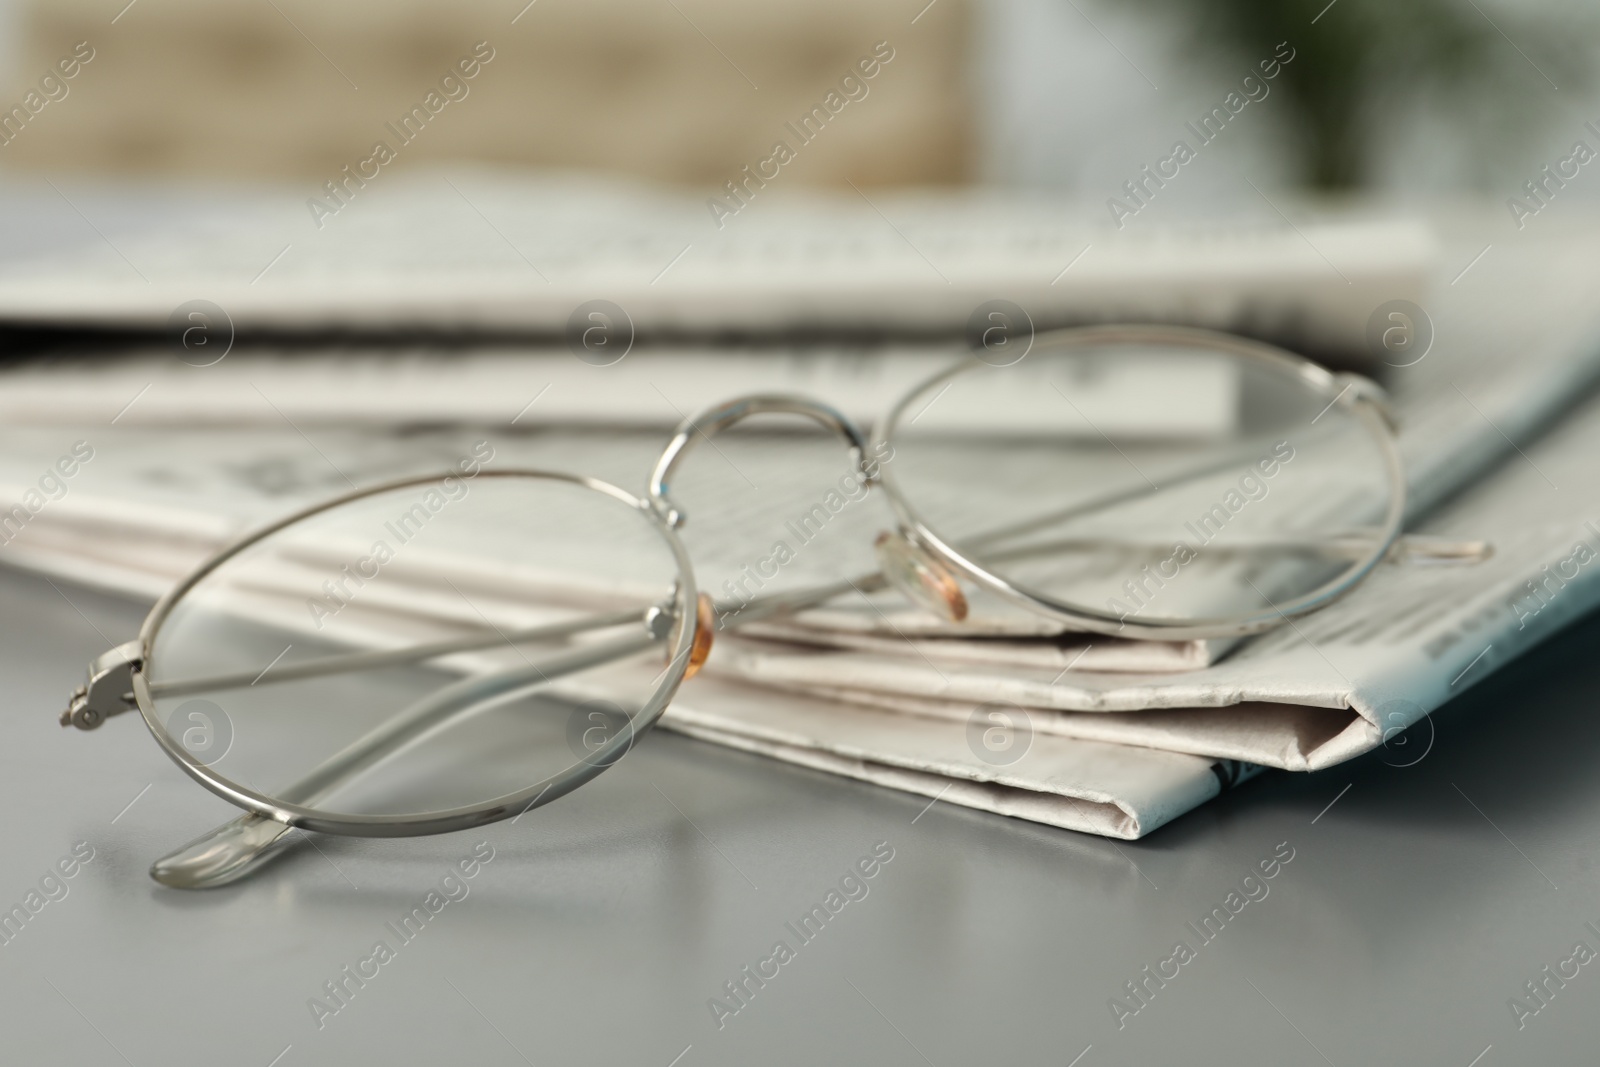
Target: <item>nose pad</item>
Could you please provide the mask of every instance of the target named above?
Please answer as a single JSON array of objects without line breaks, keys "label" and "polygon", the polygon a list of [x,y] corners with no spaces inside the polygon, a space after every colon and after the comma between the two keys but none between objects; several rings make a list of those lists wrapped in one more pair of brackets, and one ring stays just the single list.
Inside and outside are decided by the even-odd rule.
[{"label": "nose pad", "polygon": [[696,607],[696,634],[691,646],[688,663],[684,676],[684,680],[692,679],[698,673],[709,657],[713,646],[716,621],[713,603],[708,595],[702,593],[697,596]]},{"label": "nose pad", "polygon": [[968,603],[958,582],[942,564],[928,552],[897,533],[883,531],[875,541],[876,558],[885,580],[914,603],[951,622],[962,622],[968,616]]}]

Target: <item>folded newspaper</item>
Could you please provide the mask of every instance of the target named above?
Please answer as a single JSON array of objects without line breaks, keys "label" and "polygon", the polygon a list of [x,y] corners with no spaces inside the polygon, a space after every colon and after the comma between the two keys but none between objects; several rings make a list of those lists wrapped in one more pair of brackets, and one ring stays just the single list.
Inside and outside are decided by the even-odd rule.
[{"label": "folded newspaper", "polygon": [[[1575,244],[1526,250],[1523,262],[1507,254],[1491,284],[1524,277],[1492,318],[1472,313],[1465,291],[1436,315],[1440,336],[1430,357],[1393,376],[1412,497],[1412,534],[1492,543],[1493,554],[1475,564],[1385,563],[1353,594],[1320,612],[1248,642],[1132,643],[1074,634],[974,602],[986,624],[981,641],[885,600],[871,607],[849,601],[720,637],[707,672],[684,687],[662,725],[718,743],[968,806],[1112,836],[1137,838],[1265,767],[1316,770],[1373,748],[1600,602],[1596,500],[1600,482],[1589,458],[1600,443],[1600,403],[1588,397],[1600,370],[1600,349],[1589,325],[1558,312],[1594,286],[1594,271]],[[477,439],[492,440],[497,464],[577,470],[637,489],[662,442],[659,434],[539,429],[525,421],[495,427],[377,432],[296,427],[286,420],[280,427],[40,426],[0,430],[0,503],[9,504],[0,560],[144,596],[157,595],[233,534],[308,501],[399,473],[442,469]],[[739,469],[770,492],[740,492],[701,506],[748,518],[788,514],[819,469],[796,459],[792,441],[740,453]],[[685,534],[708,586],[745,554],[741,542],[717,539],[741,522],[692,523]],[[829,534],[869,555],[870,534],[889,519],[864,507],[849,511]],[[845,549],[807,554],[797,565],[831,578],[860,564]],[[284,626],[306,625],[301,604],[277,604]],[[1001,757],[982,736],[1000,722],[1009,734]],[[71,478],[51,475],[60,457],[75,457]],[[489,587],[493,579],[462,573],[463,588]],[[389,624],[375,601],[369,619],[375,634]]]},{"label": "folded newspaper", "polygon": [[[590,175],[526,176],[483,169],[475,172],[420,171],[373,188],[334,219],[312,220],[302,188],[186,197],[179,212],[159,201],[134,215],[112,218],[93,206],[95,189],[8,189],[12,207],[40,196],[39,215],[62,211],[61,197],[88,204],[106,240],[77,247],[56,239],[36,253],[0,252],[0,322],[163,328],[176,317],[180,331],[218,317],[242,331],[378,331],[393,340],[418,331],[562,334],[577,316],[581,333],[595,322],[643,335],[724,335],[816,331],[959,336],[976,306],[1000,295],[1026,309],[1040,327],[1077,321],[1160,320],[1231,329],[1371,359],[1365,331],[1370,310],[1388,299],[1418,299],[1437,250],[1429,227],[1404,218],[1324,212],[1293,225],[1264,203],[1250,217],[1167,226],[1110,227],[1099,212],[1058,194],[1013,191],[805,193],[773,189],[756,209],[722,221],[707,213],[704,193]],[[63,228],[78,233],[80,218],[63,214]]]}]

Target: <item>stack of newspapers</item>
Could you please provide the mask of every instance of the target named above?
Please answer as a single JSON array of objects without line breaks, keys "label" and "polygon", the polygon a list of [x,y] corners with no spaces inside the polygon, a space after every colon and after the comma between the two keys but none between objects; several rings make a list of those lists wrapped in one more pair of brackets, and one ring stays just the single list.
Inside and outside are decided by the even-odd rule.
[{"label": "stack of newspapers", "polygon": [[[1449,562],[1399,552],[1342,601],[1251,639],[1156,642],[1082,634],[971,592],[971,617],[951,624],[882,589],[723,629],[705,671],[682,687],[661,725],[703,740],[973,808],[1114,837],[1137,838],[1267,768],[1313,772],[1381,747],[1600,601],[1600,332],[1584,314],[1600,272],[1585,246],[1600,233],[1600,217],[1548,237],[1498,242],[1490,212],[1413,221],[1343,215],[1120,234],[1077,224],[1067,203],[946,196],[801,199],[712,231],[684,198],[646,189],[486,177],[405,188],[310,235],[281,229],[270,203],[192,219],[188,230],[122,234],[117,242],[0,263],[0,315],[14,327],[98,329],[0,373],[0,563],[151,599],[241,532],[356,485],[442,469],[471,453],[493,466],[538,466],[597,476],[639,493],[674,424],[705,405],[742,393],[802,390],[871,423],[907,388],[964,355],[966,319],[985,299],[1007,298],[1043,325],[1115,320],[1183,322],[1265,336],[1381,374],[1394,395],[1408,480],[1410,536],[1490,545],[1477,559]],[[736,469],[702,470],[685,535],[703,589],[736,608],[741,570],[775,536],[815,536],[792,526],[837,473],[785,438],[739,440]],[[871,493],[831,518],[827,550],[801,553],[786,580],[825,581],[872,570],[872,539],[894,519]],[[1415,363],[1383,368],[1365,342],[1371,312],[1395,298],[1421,302],[1432,322],[1432,347]],[[604,368],[575,354],[563,332],[574,309],[600,299],[627,315],[626,350]],[[204,360],[170,346],[169,317],[198,300],[227,316]],[[497,625],[521,618],[503,578],[464,567],[455,577]],[[383,602],[353,601],[376,644],[401,637]],[[310,624],[300,604],[264,605],[289,630]]]}]

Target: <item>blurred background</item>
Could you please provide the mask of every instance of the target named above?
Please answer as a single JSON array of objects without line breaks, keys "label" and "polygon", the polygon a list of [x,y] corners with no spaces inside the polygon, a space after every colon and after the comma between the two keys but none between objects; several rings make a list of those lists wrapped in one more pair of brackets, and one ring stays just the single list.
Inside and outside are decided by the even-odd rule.
[{"label": "blurred background", "polygon": [[[1586,134],[1583,122],[1600,119],[1600,16],[1580,0],[1287,0],[1137,0],[762,0],[535,0],[466,0],[448,5],[297,0],[0,0],[0,82],[5,110],[18,105],[78,42],[88,41],[95,58],[0,151],[0,170],[19,172],[320,183],[356,160],[479,39],[496,52],[451,116],[407,146],[398,167],[460,160],[600,169],[713,188],[768,153],[783,124],[808,111],[879,40],[889,41],[895,58],[869,86],[876,103],[831,128],[784,173],[795,186],[983,183],[1071,190],[1098,204],[1142,165],[1155,161],[1283,40],[1295,51],[1258,114],[1226,131],[1226,152],[1208,152],[1160,211],[1217,205],[1251,192],[1243,182],[1412,197],[1464,191],[1503,199]],[[1600,197],[1600,181],[1575,181],[1563,197]]]}]

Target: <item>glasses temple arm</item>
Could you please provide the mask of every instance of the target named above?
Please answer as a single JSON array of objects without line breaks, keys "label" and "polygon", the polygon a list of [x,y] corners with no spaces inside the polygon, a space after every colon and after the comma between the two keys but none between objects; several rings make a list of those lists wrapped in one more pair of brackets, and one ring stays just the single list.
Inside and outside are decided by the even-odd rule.
[{"label": "glasses temple arm", "polygon": [[[277,800],[303,807],[324,800],[388,758],[495,699],[525,692],[587,669],[633,657],[661,643],[666,637],[647,632],[615,639],[524,666],[459,681],[415,703],[316,766],[309,773],[277,792]],[[280,851],[291,825],[253,813],[231,820],[154,863],[150,875],[163,884],[179,888],[207,888],[227,884],[257,869]]]},{"label": "glasses temple arm", "polygon": [[512,645],[545,638],[560,637],[637,622],[643,619],[648,629],[655,630],[654,619],[662,611],[658,606],[644,611],[630,609],[506,632],[499,631],[411,646],[401,649],[369,651],[330,656],[304,663],[274,669],[150,683],[152,698],[183,696],[198,693],[250,687],[254,685],[295,681],[347,672],[419,662],[455,653],[487,649],[501,644]]},{"label": "glasses temple arm", "polygon": [[[739,606],[719,601],[715,607],[719,630],[816,606],[853,591],[864,594],[884,589],[889,584],[880,570],[807,588],[755,597]],[[1094,498],[1029,519],[975,535],[970,545],[982,547],[1149,495],[1157,490],[1147,484]],[[1237,463],[1241,451],[1222,461],[1215,461],[1172,474],[1165,479],[1169,487],[1212,474]]]},{"label": "glasses temple arm", "polygon": [[965,541],[969,548],[982,548],[1044,528],[1151,495],[1235,467],[1241,459],[1256,455],[1260,443],[1252,442],[1232,450],[1226,457],[1160,475],[1163,485],[1143,484],[1120,490],[1045,513],[1035,517],[974,535]]}]

